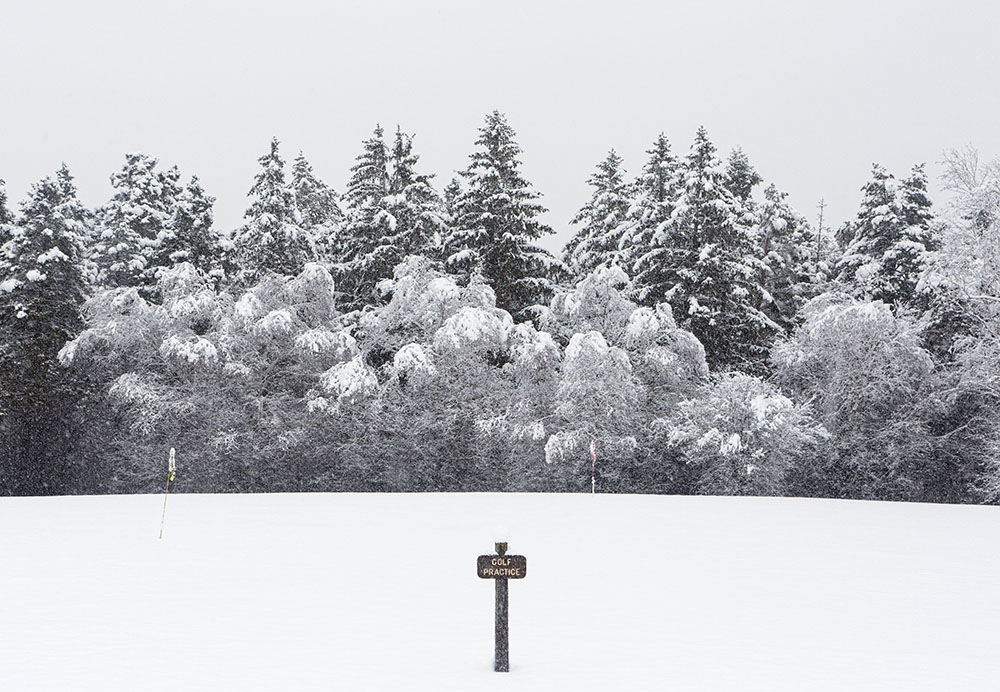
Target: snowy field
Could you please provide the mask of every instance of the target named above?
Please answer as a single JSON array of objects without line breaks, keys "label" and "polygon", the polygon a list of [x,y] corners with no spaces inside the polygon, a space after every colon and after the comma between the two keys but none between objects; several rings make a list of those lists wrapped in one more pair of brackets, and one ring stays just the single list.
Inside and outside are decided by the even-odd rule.
[{"label": "snowy field", "polygon": [[[0,499],[0,688],[6,692],[274,690],[630,690],[755,691],[885,690],[983,691],[1000,689],[1000,509],[802,500],[562,495],[317,495],[171,496],[164,539],[157,540],[162,496]],[[475,578],[476,555],[490,552],[501,525],[511,552],[528,556],[528,577],[510,584],[511,673],[493,673],[493,583]]]}]

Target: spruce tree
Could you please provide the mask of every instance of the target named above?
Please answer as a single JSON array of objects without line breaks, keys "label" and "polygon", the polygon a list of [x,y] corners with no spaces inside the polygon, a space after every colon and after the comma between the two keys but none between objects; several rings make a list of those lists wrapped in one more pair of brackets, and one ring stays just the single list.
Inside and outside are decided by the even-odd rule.
[{"label": "spruce tree", "polygon": [[612,149],[604,160],[599,163],[596,172],[588,179],[588,183],[594,190],[591,198],[570,223],[583,225],[565,247],[563,260],[575,277],[582,279],[599,266],[622,265],[622,234],[627,230],[625,223],[630,206],[631,192],[625,180],[621,157]]},{"label": "spruce tree", "polygon": [[383,128],[377,124],[372,136],[364,141],[362,153],[357,157],[344,197],[349,212],[343,237],[343,246],[339,270],[340,290],[348,306],[359,308],[377,302],[376,285],[382,279],[392,275],[387,254],[388,248],[384,248],[385,239],[391,237],[396,225],[396,220],[386,207],[390,188],[389,152],[385,142]]},{"label": "spruce tree", "polygon": [[7,205],[8,199],[4,180],[0,178],[0,226],[5,226],[13,223],[14,218]]},{"label": "spruce tree", "polygon": [[457,202],[453,231],[447,242],[447,267],[467,280],[474,274],[479,273],[495,291],[498,306],[516,315],[533,305],[543,302],[552,292],[552,277],[564,267],[550,254],[532,242],[554,231],[537,218],[546,210],[536,201],[540,196],[521,173],[518,156],[521,151],[515,140],[515,133],[499,110],[488,115],[476,142],[477,150],[471,154],[468,168],[462,174],[467,185]]},{"label": "spruce tree", "polygon": [[669,301],[679,324],[695,333],[705,347],[709,364],[717,368],[736,368],[750,371],[759,370],[777,327],[759,307],[763,302],[758,278],[764,266],[753,255],[753,244],[750,230],[743,222],[743,207],[728,189],[712,144],[705,129],[700,128],[684,164],[679,185],[679,195],[670,220],[654,233],[652,249],[641,258],[638,264],[643,300],[648,305]]},{"label": "spruce tree", "polygon": [[392,277],[395,267],[409,255],[434,256],[447,229],[445,202],[432,185],[430,176],[417,172],[419,157],[413,150],[413,137],[397,129],[391,150],[385,147],[380,127],[372,139],[368,140],[355,168],[348,193],[354,205],[347,233],[348,249],[347,260],[344,265],[345,280],[352,304],[356,307],[378,303],[381,299],[377,289],[378,282]]},{"label": "spruce tree", "polygon": [[449,219],[454,219],[457,213],[457,202],[462,193],[462,187],[460,179],[455,176],[443,190],[443,195],[445,206]]},{"label": "spruce tree", "polygon": [[[671,151],[668,139],[662,132],[647,152],[649,158],[640,175],[634,183],[635,199],[628,212],[621,238],[621,250],[626,270],[634,278],[639,275],[637,264],[648,252],[656,252],[661,249],[654,244],[653,237],[671,217],[678,186],[679,163]],[[634,283],[641,292],[640,281]]]},{"label": "spruce tree", "polygon": [[725,185],[736,200],[750,208],[752,207],[752,195],[754,188],[762,182],[762,178],[753,167],[743,149],[737,146],[731,153],[728,159],[725,174]]},{"label": "spruce tree", "polygon": [[159,265],[160,248],[172,233],[171,223],[175,198],[178,188],[176,167],[165,173],[156,170],[157,159],[147,154],[131,153],[126,156],[125,166],[111,177],[111,182],[116,191],[111,201],[99,211],[101,231],[94,256],[97,266],[99,284],[106,286],[139,286],[148,292],[156,280],[156,271]]},{"label": "spruce tree", "polygon": [[172,245],[161,249],[166,256],[164,263],[177,264],[181,262],[188,262],[201,272],[212,278],[217,287],[225,279],[224,260],[224,239],[213,226],[213,207],[215,198],[206,194],[197,176],[193,176],[177,197],[173,222],[174,233]]},{"label": "spruce tree", "polygon": [[818,292],[820,279],[814,253],[815,237],[806,219],[791,207],[786,200],[787,194],[772,184],[765,189],[763,202],[758,209],[759,222],[756,235],[758,255],[764,266],[761,271],[759,282],[762,290],[757,297],[756,308],[764,310],[772,320],[786,331],[790,331],[795,325],[795,317],[800,307]]},{"label": "spruce tree", "polygon": [[81,307],[84,300],[84,279],[79,265],[80,251],[75,219],[62,215],[68,209],[59,180],[47,177],[33,186],[16,225],[9,226],[0,254],[0,432],[0,494],[47,494],[70,490],[67,467],[74,432],[70,423],[78,388],[69,373],[59,365],[58,355],[63,346],[82,329]]},{"label": "spruce tree", "polygon": [[334,190],[315,175],[311,166],[301,151],[293,163],[291,174],[291,187],[294,194],[297,224],[311,237],[319,255],[327,259],[337,258],[340,247],[340,230],[344,220],[344,214],[339,205],[339,198]]},{"label": "spruce tree", "polygon": [[392,173],[389,185],[389,199],[386,206],[396,221],[396,227],[387,245],[394,249],[394,256],[390,261],[394,267],[408,255],[414,254],[433,257],[440,246],[448,229],[448,213],[444,199],[432,185],[433,176],[419,173],[416,168],[419,157],[413,150],[413,137],[397,129],[390,160]]},{"label": "spruce tree", "polygon": [[252,201],[245,214],[246,222],[237,234],[236,241],[241,284],[247,285],[255,283],[266,274],[295,275],[313,254],[306,235],[295,222],[295,197],[285,180],[284,163],[279,154],[279,143],[276,138],[272,138],[269,152],[258,159],[261,167],[248,194]]},{"label": "spruce tree", "polygon": [[69,228],[76,236],[80,252],[80,267],[88,286],[96,286],[98,278],[98,269],[95,257],[99,236],[95,214],[78,200],[76,185],[67,165],[63,163],[56,173],[56,182],[59,189],[60,201],[57,211],[66,221]]},{"label": "spruce tree", "polygon": [[931,204],[926,192],[927,180],[921,166],[915,167],[912,175],[899,185],[893,176],[877,163],[873,168],[872,178],[862,189],[864,194],[861,207],[855,220],[844,229],[843,234],[850,239],[838,266],[839,279],[852,287],[855,296],[902,306],[918,306],[922,303],[917,292],[917,284],[929,251],[933,249],[930,208]]}]

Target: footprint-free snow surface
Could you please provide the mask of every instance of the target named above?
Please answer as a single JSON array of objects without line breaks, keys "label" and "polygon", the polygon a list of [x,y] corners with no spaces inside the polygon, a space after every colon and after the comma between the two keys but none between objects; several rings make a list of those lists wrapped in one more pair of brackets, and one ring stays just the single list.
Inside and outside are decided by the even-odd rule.
[{"label": "footprint-free snow surface", "polygon": [[[148,691],[543,690],[842,691],[983,691],[1000,689],[1000,508],[804,500],[518,494],[304,495],[170,496],[164,538],[158,539],[162,496],[0,499],[0,688],[7,692]],[[476,578],[476,556],[491,552],[496,539],[508,539],[511,553],[527,555],[527,578],[510,582],[510,674],[492,672],[494,583]]]}]

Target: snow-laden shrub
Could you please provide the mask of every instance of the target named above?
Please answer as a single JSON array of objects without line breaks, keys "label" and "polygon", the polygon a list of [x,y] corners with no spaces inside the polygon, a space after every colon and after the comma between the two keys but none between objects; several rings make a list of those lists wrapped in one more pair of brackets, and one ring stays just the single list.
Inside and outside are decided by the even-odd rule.
[{"label": "snow-laden shrub", "polygon": [[209,340],[196,335],[184,337],[172,335],[164,340],[159,349],[161,354],[168,359],[175,359],[191,365],[211,365],[217,363],[219,358],[216,346]]},{"label": "snow-laden shrub", "polygon": [[374,371],[365,364],[360,357],[354,357],[349,361],[335,365],[320,376],[320,384],[324,391],[336,397],[337,404],[350,404],[375,394],[378,388],[378,380]]},{"label": "snow-laden shrub", "polygon": [[554,372],[561,360],[562,355],[561,350],[552,337],[548,332],[536,330],[530,323],[523,323],[515,326],[509,331],[508,338],[510,349],[511,360],[516,368],[522,372],[528,371],[537,373]]},{"label": "snow-laden shrub", "polygon": [[834,435],[833,462],[842,469],[828,480],[841,484],[820,490],[825,493],[868,498],[914,497],[924,478],[933,476],[934,441],[927,423],[935,372],[933,360],[922,344],[919,325],[909,318],[896,316],[888,305],[880,302],[857,301],[841,294],[824,294],[808,302],[802,309],[803,324],[786,340],[777,344],[772,351],[776,382],[797,401],[811,403],[821,423]]},{"label": "snow-laden shrub", "polygon": [[799,464],[818,464],[818,446],[828,435],[814,420],[808,407],[795,404],[772,385],[746,374],[730,374],[703,388],[696,397],[680,403],[674,417],[656,420],[654,426],[666,432],[670,444],[681,449],[684,462],[698,468],[698,491],[713,494],[754,495],[783,494],[789,471]]},{"label": "snow-laden shrub", "polygon": [[506,349],[508,333],[513,326],[510,315],[504,311],[494,308],[470,307],[466,306],[448,318],[445,322],[434,334],[434,347],[445,352],[465,351],[478,354],[499,353]]},{"label": "snow-laden shrub", "polygon": [[312,328],[295,337],[294,342],[299,349],[311,354],[320,354],[331,355],[336,358],[344,360],[352,358],[359,352],[356,339],[346,330],[334,331],[324,327]]},{"label": "snow-laden shrub", "polygon": [[556,392],[556,415],[551,425],[547,426],[551,433],[545,449],[546,460],[572,461],[577,470],[591,461],[588,446],[592,442],[600,449],[602,478],[616,478],[636,448],[642,386],[634,376],[629,358],[625,351],[609,344],[598,331],[573,335],[565,351]]},{"label": "snow-laden shrub", "polygon": [[142,435],[150,434],[165,417],[165,394],[163,386],[135,373],[125,373],[117,378],[111,385],[108,391],[108,397],[111,402],[131,412],[133,416],[130,426],[131,430]]},{"label": "snow-laden shrub", "polygon": [[645,307],[639,307],[632,311],[628,318],[625,330],[625,344],[629,349],[641,350],[656,344],[661,332],[676,329],[676,325],[670,305],[666,303],[660,303],[655,308]]},{"label": "snow-laden shrub", "polygon": [[542,312],[539,318],[540,325],[561,339],[564,344],[573,333],[599,331],[610,343],[620,344],[628,318],[636,306],[626,296],[631,286],[630,279],[620,267],[613,265],[599,267],[578,283],[572,290],[558,293],[552,298],[549,309]]},{"label": "snow-laden shrub", "polygon": [[393,370],[398,374],[413,378],[419,381],[432,377],[438,373],[435,366],[433,356],[419,344],[411,343],[402,347],[393,357]]},{"label": "snow-laden shrub", "polygon": [[239,298],[234,307],[234,313],[237,318],[243,321],[244,324],[249,324],[255,322],[259,317],[263,315],[265,309],[262,301],[254,291],[247,291]]},{"label": "snow-laden shrub", "polygon": [[267,334],[273,336],[283,336],[291,334],[295,326],[295,320],[291,308],[280,308],[271,311],[257,322],[255,326],[255,330],[263,334]]},{"label": "snow-laden shrub", "polygon": [[337,314],[335,301],[336,297],[334,280],[330,272],[323,266],[317,263],[306,263],[301,272],[284,286],[285,300],[294,306],[299,318],[310,324],[317,324],[330,319]]},{"label": "snow-laden shrub", "polygon": [[[464,308],[473,308],[496,313],[495,296],[489,287],[474,281],[467,287],[457,286],[454,277],[436,270],[431,261],[422,257],[408,257],[395,269],[393,279],[384,281],[379,286],[391,296],[387,304],[366,312],[359,317],[360,331],[364,333],[365,351],[383,354],[382,359],[389,357],[407,343],[424,343],[433,340],[434,334],[442,328],[449,319],[454,317]],[[458,326],[453,321],[451,329]]]}]

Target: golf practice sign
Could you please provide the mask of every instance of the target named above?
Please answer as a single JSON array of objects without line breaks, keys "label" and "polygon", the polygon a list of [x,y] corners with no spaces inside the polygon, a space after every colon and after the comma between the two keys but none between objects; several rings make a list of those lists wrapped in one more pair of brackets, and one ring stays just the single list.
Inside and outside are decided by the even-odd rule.
[{"label": "golf practice sign", "polygon": [[492,555],[484,555],[478,557],[477,564],[478,577],[495,579],[506,578],[513,579],[524,578],[526,574],[526,558],[522,556]]},{"label": "golf practice sign", "polygon": [[526,576],[526,557],[516,555],[506,555],[507,542],[496,542],[496,555],[480,555],[477,560],[477,576],[483,579],[493,579],[495,583],[495,672],[509,672],[508,607],[508,579],[520,579]]}]

